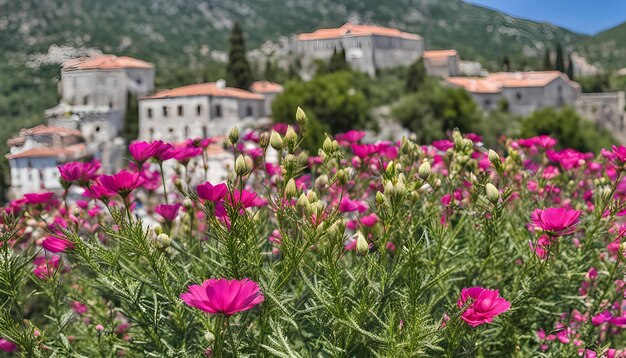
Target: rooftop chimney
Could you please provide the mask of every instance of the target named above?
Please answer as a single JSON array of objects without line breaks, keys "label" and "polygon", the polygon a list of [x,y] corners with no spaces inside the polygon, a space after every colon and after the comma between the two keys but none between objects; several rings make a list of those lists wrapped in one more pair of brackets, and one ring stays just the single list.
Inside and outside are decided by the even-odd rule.
[{"label": "rooftop chimney", "polygon": [[220,79],[216,81],[216,87],[219,89],[224,89],[226,86],[226,81],[224,79]]}]

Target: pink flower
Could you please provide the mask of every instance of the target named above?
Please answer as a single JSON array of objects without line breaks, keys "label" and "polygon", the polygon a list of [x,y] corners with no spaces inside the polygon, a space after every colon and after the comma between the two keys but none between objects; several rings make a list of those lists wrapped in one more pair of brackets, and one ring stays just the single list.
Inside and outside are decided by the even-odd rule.
[{"label": "pink flower", "polygon": [[73,301],[71,304],[71,307],[73,311],[80,315],[82,315],[86,313],[88,309],[87,306],[82,303],[77,301]]},{"label": "pink flower", "polygon": [[142,181],[139,173],[131,173],[125,170],[123,170],[118,173],[114,175],[104,175],[99,178],[100,183],[102,186],[110,191],[120,194],[120,196],[125,197],[129,195],[132,191],[141,185]]},{"label": "pink flower", "polygon": [[339,142],[343,142],[347,144],[352,143],[356,143],[362,139],[366,134],[364,131],[352,130],[349,131],[343,134],[336,134],[335,139]]},{"label": "pink flower", "polygon": [[46,262],[46,258],[44,256],[40,256],[35,258],[34,262],[35,266],[33,272],[39,279],[44,280],[51,278],[53,276],[54,272],[58,267],[60,262],[60,256],[51,256]]},{"label": "pink flower", "polygon": [[181,294],[180,297],[188,305],[212,314],[223,314],[227,316],[250,309],[264,301],[264,297],[260,290],[258,284],[248,279],[238,280],[237,279],[229,280],[223,278],[219,279],[209,279],[203,282],[202,285],[192,285],[188,287],[188,292]]},{"label": "pink flower", "polygon": [[111,191],[100,184],[96,182],[96,183],[91,184],[89,187],[84,189],[83,195],[90,198],[95,199],[103,200],[116,194],[114,193],[116,192]]},{"label": "pink flower", "polygon": [[16,351],[17,349],[17,345],[12,342],[9,341],[4,338],[0,338],[0,350],[4,351],[8,353],[12,353]]},{"label": "pink flower", "polygon": [[202,154],[203,150],[202,148],[190,147],[181,147],[174,150],[174,159],[183,164],[187,164],[191,158],[198,156]]},{"label": "pink flower", "polygon": [[152,143],[155,148],[155,153],[153,157],[158,161],[161,162],[168,160],[172,158],[177,154],[174,148],[171,144],[159,140]]},{"label": "pink flower", "polygon": [[181,204],[179,203],[175,204],[162,204],[157,206],[155,210],[155,212],[162,216],[165,220],[170,221],[172,221],[177,217]]},{"label": "pink flower", "polygon": [[361,217],[361,224],[366,227],[373,227],[378,222],[378,218],[376,214],[374,213],[371,214],[363,217]]},{"label": "pink flower", "polygon": [[548,208],[543,210],[537,209],[532,213],[531,217],[532,223],[535,227],[547,232],[554,236],[568,235],[576,231],[576,226],[579,220],[579,216],[581,215],[581,211],[562,208]]},{"label": "pink flower", "polygon": [[91,180],[95,179],[96,175],[96,171],[100,168],[100,163],[96,162],[90,162],[86,163],[78,162],[70,162],[59,166],[58,167],[59,172],[61,177],[65,182],[70,183],[77,182],[81,185],[85,185]]},{"label": "pink flower", "polygon": [[54,194],[53,192],[46,192],[44,193],[30,193],[24,194],[24,198],[25,198],[27,203],[33,205],[45,204],[51,199]]},{"label": "pink flower", "polygon": [[454,142],[451,141],[446,139],[441,139],[443,140],[437,140],[432,142],[432,145],[437,149],[444,152],[448,150],[449,149],[454,147]]},{"label": "pink flower", "polygon": [[612,148],[612,152],[614,155],[615,161],[619,163],[623,163],[626,162],[626,146],[622,145],[618,146],[613,145]]},{"label": "pink flower", "polygon": [[68,249],[73,249],[74,247],[73,243],[65,239],[53,236],[49,236],[43,240],[41,244],[43,248],[51,252],[56,253],[63,252]]},{"label": "pink flower", "polygon": [[206,184],[198,185],[197,188],[198,196],[202,199],[210,201],[215,202],[219,201],[225,197],[228,191],[226,184],[222,183],[214,186],[209,182],[204,183]]},{"label": "pink flower", "polygon": [[363,159],[377,152],[379,148],[375,145],[371,144],[352,144],[351,147],[355,155],[360,158]]},{"label": "pink flower", "polygon": [[470,298],[472,300],[460,317],[471,326],[475,327],[485,323],[491,323],[494,318],[502,313],[506,312],[510,307],[510,303],[499,296],[499,291],[487,289],[480,287],[463,288],[457,304],[459,308],[463,308]]},{"label": "pink flower", "polygon": [[144,141],[135,141],[129,145],[129,151],[134,160],[139,163],[143,163],[145,162],[155,155],[159,147],[153,143],[149,143]]}]

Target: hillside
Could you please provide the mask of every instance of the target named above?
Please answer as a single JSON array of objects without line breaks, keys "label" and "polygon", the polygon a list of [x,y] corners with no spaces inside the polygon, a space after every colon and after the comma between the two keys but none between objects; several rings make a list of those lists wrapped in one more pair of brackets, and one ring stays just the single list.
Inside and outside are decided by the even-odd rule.
[{"label": "hillside", "polygon": [[583,40],[579,45],[581,53],[592,63],[598,63],[609,69],[618,69],[626,66],[626,22],[622,24],[598,34],[591,38]]},{"label": "hillside", "polygon": [[460,0],[390,0],[383,2],[376,0],[245,0],[108,0],[0,0],[0,122],[9,124],[0,128],[0,150],[7,136],[23,125],[40,121],[42,111],[56,103],[55,83],[58,79],[58,63],[69,54],[82,54],[93,48],[104,52],[135,56],[157,64],[157,88],[201,80],[209,80],[222,76],[223,66],[212,61],[212,50],[226,50],[229,29],[235,20],[241,22],[247,34],[250,48],[257,47],[265,41],[323,27],[339,26],[349,20],[392,26],[422,35],[431,49],[452,47],[458,49],[464,58],[478,60],[495,67],[504,55],[509,55],[514,65],[539,63],[543,44],[559,41],[568,46],[586,38],[552,25],[517,19],[499,12],[464,3]]}]

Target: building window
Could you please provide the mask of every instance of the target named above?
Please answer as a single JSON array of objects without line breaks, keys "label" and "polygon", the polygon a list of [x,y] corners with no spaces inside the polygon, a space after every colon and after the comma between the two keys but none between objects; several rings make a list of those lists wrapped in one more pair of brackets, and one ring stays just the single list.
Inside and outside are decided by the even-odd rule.
[{"label": "building window", "polygon": [[202,107],[203,106],[199,105],[196,108],[197,114],[199,117],[202,113]]},{"label": "building window", "polygon": [[170,127],[168,130],[170,134],[174,132],[174,128]]},{"label": "building window", "polygon": [[141,85],[142,83],[142,79],[141,78],[137,78],[136,81],[137,85]]},{"label": "building window", "polygon": [[522,94],[519,92],[516,93],[516,98],[517,100],[521,100],[522,98]]},{"label": "building window", "polygon": [[149,130],[149,134],[150,140],[153,140],[154,136],[154,128],[150,128]]},{"label": "building window", "polygon": [[186,126],[184,128],[184,135],[187,139],[189,136],[189,128],[190,127]]},{"label": "building window", "polygon": [[484,102],[484,106],[486,107],[490,107],[491,105],[491,100],[487,99],[485,99]]},{"label": "building window", "polygon": [[215,117],[219,117],[218,118],[222,117],[222,111],[221,104],[220,106],[219,104],[215,106]]},{"label": "building window", "polygon": [[177,109],[178,113],[178,116],[183,116],[184,114],[184,110],[182,105],[179,105]]},{"label": "building window", "polygon": [[100,126],[96,126],[95,128],[95,132],[100,132]]},{"label": "building window", "polygon": [[84,96],[83,99],[83,105],[88,105],[89,101],[89,96],[87,95],[88,96]]},{"label": "building window", "polygon": [[162,109],[164,118],[165,117],[169,116],[168,115],[168,108],[167,106],[163,106]]},{"label": "building window", "polygon": [[253,116],[253,110],[252,106],[247,106],[246,109],[246,116],[249,117]]},{"label": "building window", "polygon": [[110,100],[109,103],[109,108],[113,108],[114,105],[112,100]]},{"label": "building window", "polygon": [[147,114],[148,118],[152,118],[153,115],[152,110],[153,109],[149,108],[147,110]]},{"label": "building window", "polygon": [[207,127],[205,126],[203,126],[202,129],[203,138],[205,138],[209,135],[206,134],[208,134]]}]

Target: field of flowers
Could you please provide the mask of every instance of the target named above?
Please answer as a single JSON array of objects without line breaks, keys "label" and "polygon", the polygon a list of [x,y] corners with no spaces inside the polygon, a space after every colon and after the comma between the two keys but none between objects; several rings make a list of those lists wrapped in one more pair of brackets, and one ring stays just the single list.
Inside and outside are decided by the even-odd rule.
[{"label": "field of flowers", "polygon": [[[327,139],[318,153],[306,153],[298,147],[306,132],[306,114],[298,110],[296,126],[277,125],[270,134],[232,130],[225,144],[236,156],[226,183],[192,182],[189,171],[207,176],[206,148],[213,140],[203,138],[176,145],[160,141],[131,143],[128,168],[113,175],[100,175],[98,162],[65,164],[59,167],[65,194],[34,193],[9,203],[2,212],[0,224],[0,355],[76,357],[221,356],[332,357],[486,356],[625,357],[626,287],[622,238],[626,233],[626,181],[623,175],[626,162],[626,146],[614,147],[597,154],[559,148],[556,140],[546,136],[523,139],[502,139],[500,153],[483,147],[480,136],[453,132],[448,138],[421,145],[406,137],[396,142],[362,143],[364,132],[352,131]],[[84,193],[78,198],[71,196],[79,187]]]}]

